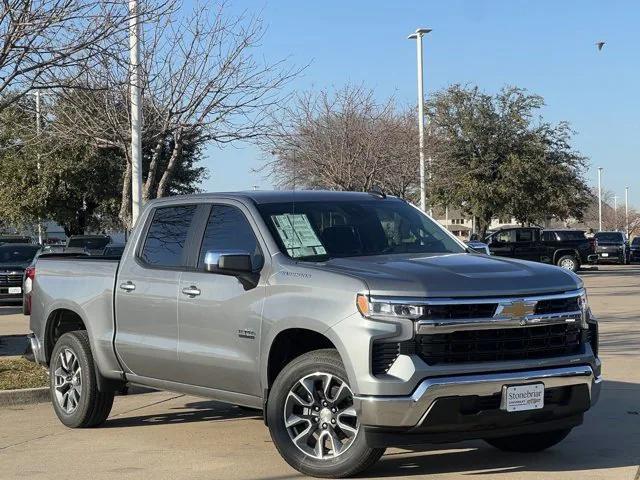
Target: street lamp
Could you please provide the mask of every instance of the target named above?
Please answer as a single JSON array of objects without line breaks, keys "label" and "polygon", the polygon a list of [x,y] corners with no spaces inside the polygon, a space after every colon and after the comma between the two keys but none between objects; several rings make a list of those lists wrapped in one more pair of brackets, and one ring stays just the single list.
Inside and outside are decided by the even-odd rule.
[{"label": "street lamp", "polygon": [[627,238],[628,240],[629,234],[629,228],[628,207],[628,194],[629,188],[627,185],[625,188],[625,229]]},{"label": "street lamp", "polygon": [[614,195],[614,214],[615,226],[614,230],[617,231],[618,231],[618,220],[617,201],[617,195]]},{"label": "street lamp", "polygon": [[417,77],[418,101],[419,144],[420,170],[420,207],[422,211],[426,211],[426,198],[425,175],[424,144],[424,93],[423,70],[423,52],[422,37],[432,31],[430,28],[418,28],[414,33],[408,36],[408,39],[415,39],[417,47]]},{"label": "street lamp", "polygon": [[598,167],[598,200],[599,222],[599,227],[598,231],[602,231],[602,198],[601,177],[603,169],[602,167]]}]

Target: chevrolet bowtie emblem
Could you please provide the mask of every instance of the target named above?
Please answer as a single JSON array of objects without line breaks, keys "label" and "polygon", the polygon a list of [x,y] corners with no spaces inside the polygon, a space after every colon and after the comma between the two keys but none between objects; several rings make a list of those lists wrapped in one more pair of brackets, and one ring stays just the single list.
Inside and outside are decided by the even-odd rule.
[{"label": "chevrolet bowtie emblem", "polygon": [[514,301],[502,302],[500,303],[495,313],[495,317],[524,320],[526,317],[535,313],[535,302],[526,302],[523,300],[512,300]]}]

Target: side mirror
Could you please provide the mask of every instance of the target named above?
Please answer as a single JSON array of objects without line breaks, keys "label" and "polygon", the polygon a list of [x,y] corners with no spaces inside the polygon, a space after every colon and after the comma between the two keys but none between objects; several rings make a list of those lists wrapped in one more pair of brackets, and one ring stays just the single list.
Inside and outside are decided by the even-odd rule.
[{"label": "side mirror", "polygon": [[209,272],[224,273],[228,274],[251,273],[253,269],[252,264],[252,256],[247,252],[225,252],[207,251],[204,260],[205,270]]}]

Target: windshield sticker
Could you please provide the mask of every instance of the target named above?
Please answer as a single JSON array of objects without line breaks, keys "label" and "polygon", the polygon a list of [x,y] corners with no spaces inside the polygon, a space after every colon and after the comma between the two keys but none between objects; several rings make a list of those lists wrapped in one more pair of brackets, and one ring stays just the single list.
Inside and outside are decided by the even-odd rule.
[{"label": "windshield sticker", "polygon": [[306,214],[278,214],[271,217],[281,239],[289,255],[293,258],[326,254],[326,250],[320,241],[312,227]]}]

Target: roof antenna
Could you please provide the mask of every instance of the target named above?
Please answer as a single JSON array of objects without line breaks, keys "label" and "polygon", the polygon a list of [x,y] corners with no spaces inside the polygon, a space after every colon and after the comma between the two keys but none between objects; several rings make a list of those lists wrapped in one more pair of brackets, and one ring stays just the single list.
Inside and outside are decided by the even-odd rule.
[{"label": "roof antenna", "polygon": [[366,193],[368,193],[379,198],[385,199],[387,195],[386,194],[382,188],[378,185],[375,185],[371,187],[371,189]]}]

